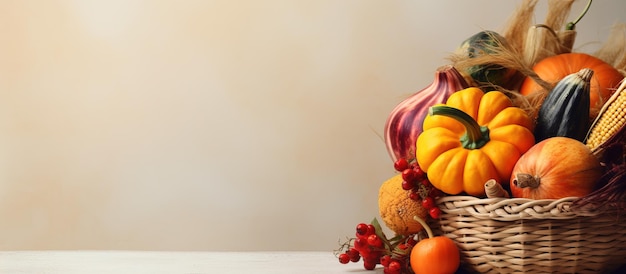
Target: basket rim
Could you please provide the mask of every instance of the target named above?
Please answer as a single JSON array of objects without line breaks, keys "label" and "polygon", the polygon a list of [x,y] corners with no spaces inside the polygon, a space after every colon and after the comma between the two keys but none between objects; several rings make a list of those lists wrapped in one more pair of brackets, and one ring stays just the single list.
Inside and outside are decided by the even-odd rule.
[{"label": "basket rim", "polygon": [[557,199],[542,199],[538,200],[523,198],[480,198],[472,196],[453,195],[441,197],[436,201],[440,208],[445,214],[462,216],[467,215],[481,219],[489,219],[507,221],[511,221],[523,219],[569,219],[584,216],[595,216],[607,213],[603,210],[596,210],[593,208],[576,208],[574,211],[571,207],[574,201],[578,200],[580,197],[568,197]]},{"label": "basket rim", "polygon": [[505,203],[510,204],[529,205],[527,206],[538,205],[553,204],[567,202],[572,202],[580,198],[578,197],[566,197],[558,199],[540,199],[518,198],[506,198],[502,197],[490,198],[481,198],[473,196],[467,195],[449,195],[438,198],[438,201],[446,202],[453,201],[464,201],[470,204],[501,204]]}]

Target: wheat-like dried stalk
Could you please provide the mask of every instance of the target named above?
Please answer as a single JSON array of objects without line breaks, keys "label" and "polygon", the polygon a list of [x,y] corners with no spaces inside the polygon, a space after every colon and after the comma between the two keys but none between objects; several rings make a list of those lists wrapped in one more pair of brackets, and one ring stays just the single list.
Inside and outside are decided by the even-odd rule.
[{"label": "wheat-like dried stalk", "polygon": [[545,19],[544,24],[550,27],[554,30],[560,30],[565,27],[565,23],[568,18],[574,0],[548,0],[548,11]]},{"label": "wheat-like dried stalk", "polygon": [[523,52],[523,49],[525,45],[526,33],[529,27],[531,26],[535,7],[538,1],[536,0],[524,0],[516,9],[512,15],[502,31],[502,35],[508,42],[511,47],[512,48],[519,52]]},{"label": "wheat-like dried stalk", "polygon": [[608,36],[607,40],[593,55],[613,66],[620,71],[626,76],[626,24],[615,24],[612,28]]}]

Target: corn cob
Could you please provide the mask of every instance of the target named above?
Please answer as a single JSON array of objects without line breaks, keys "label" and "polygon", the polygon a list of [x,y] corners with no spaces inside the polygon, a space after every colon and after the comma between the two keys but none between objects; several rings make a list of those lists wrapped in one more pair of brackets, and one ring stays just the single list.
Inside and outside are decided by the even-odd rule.
[{"label": "corn cob", "polygon": [[604,143],[619,132],[626,123],[626,77],[617,89],[602,107],[598,116],[594,121],[586,137],[585,143],[593,152]]}]

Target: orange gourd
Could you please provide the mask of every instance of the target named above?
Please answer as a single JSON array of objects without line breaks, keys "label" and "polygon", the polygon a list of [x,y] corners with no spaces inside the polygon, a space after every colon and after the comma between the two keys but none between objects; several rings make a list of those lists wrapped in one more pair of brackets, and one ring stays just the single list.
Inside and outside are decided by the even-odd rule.
[{"label": "orange gourd", "polygon": [[[611,65],[594,56],[584,53],[565,53],[545,58],[538,62],[533,68],[538,77],[551,84],[555,84],[566,76],[579,71],[584,68],[593,70],[594,74],[590,82],[590,115],[592,118],[596,116],[603,104],[611,95],[624,77],[618,70]],[[531,78],[527,77],[521,84],[519,92],[523,95],[527,96],[544,89]]]},{"label": "orange gourd", "polygon": [[379,212],[382,219],[386,226],[398,235],[409,235],[417,233],[423,229],[422,226],[414,221],[414,216],[418,216],[424,219],[428,214],[428,210],[421,206],[421,203],[416,202],[410,198],[406,191],[402,187],[403,178],[401,172],[390,178],[381,185],[378,198],[379,206]]}]

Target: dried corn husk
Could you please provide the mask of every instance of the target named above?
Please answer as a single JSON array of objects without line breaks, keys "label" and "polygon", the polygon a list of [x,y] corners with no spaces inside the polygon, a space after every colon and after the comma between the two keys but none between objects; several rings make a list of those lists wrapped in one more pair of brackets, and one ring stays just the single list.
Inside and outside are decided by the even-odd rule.
[{"label": "dried corn husk", "polygon": [[527,64],[531,66],[535,64],[539,61],[547,57],[555,55],[561,52],[562,48],[558,34],[550,27],[544,24],[538,24],[530,27],[527,32],[526,44],[524,48],[524,59]]},{"label": "dried corn husk", "polygon": [[601,158],[601,154],[605,151],[606,144],[614,143],[618,139],[624,138],[624,128],[626,125],[626,110],[623,105],[626,105],[626,77],[613,94],[602,107],[597,117],[593,122],[585,139],[585,143],[592,151],[595,154]]},{"label": "dried corn husk", "polygon": [[531,66],[535,64],[539,61],[547,57],[567,52],[571,52],[576,34],[574,30],[568,30],[558,31],[563,27],[571,9],[574,0],[550,0],[548,3],[548,12],[543,24],[537,24],[529,27],[527,31],[524,47],[524,57],[527,64]]}]

